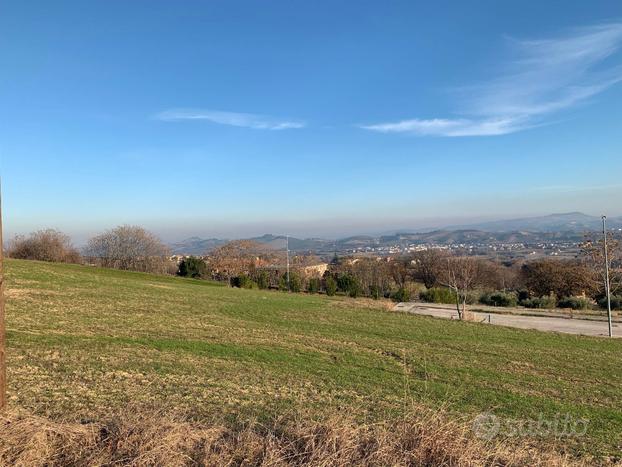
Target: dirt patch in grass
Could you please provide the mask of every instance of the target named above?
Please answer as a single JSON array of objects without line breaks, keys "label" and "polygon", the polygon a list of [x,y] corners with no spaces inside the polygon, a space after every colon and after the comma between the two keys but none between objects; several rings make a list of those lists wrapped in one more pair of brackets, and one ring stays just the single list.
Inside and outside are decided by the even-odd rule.
[{"label": "dirt patch in grass", "polygon": [[6,297],[10,299],[17,298],[18,298],[29,295],[36,292],[35,290],[29,289],[25,289],[7,288],[4,292]]},{"label": "dirt patch in grass", "polygon": [[172,287],[167,285],[157,284],[147,284],[147,286],[162,289],[167,289],[169,290],[174,288]]}]

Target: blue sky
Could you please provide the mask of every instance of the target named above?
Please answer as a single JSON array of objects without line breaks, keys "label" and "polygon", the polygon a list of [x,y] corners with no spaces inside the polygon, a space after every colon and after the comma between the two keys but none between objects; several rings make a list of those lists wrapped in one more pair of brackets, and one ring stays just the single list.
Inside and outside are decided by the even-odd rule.
[{"label": "blue sky", "polygon": [[581,210],[593,214],[622,215],[622,6],[619,2],[515,1],[429,2],[313,1],[60,1],[4,1],[0,18],[0,148],[5,224],[8,236],[48,226],[63,229],[79,242],[89,235],[121,223],[143,224],[169,241],[193,235],[239,237],[268,232],[310,236],[333,236],[431,226],[474,220]]}]

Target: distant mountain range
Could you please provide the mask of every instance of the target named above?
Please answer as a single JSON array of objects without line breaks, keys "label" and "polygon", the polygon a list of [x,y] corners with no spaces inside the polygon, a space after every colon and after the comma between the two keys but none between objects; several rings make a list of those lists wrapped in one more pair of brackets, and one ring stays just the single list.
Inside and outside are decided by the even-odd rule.
[{"label": "distant mountain range", "polygon": [[[578,212],[554,214],[545,216],[522,218],[487,222],[447,228],[447,230],[463,229],[465,228],[490,232],[503,232],[518,231],[541,232],[580,232],[600,230],[602,227],[602,221],[601,217],[593,216]],[[622,217],[612,217],[607,220],[608,226],[614,229],[622,228]]]},{"label": "distant mountain range", "polygon": [[[414,244],[435,244],[439,245],[460,244],[507,243],[529,243],[563,241],[581,241],[585,232],[598,231],[603,227],[601,217],[587,215],[579,212],[574,212],[535,217],[503,220],[472,224],[452,226],[441,229],[422,229],[418,231],[397,232],[393,234],[377,236],[358,235],[336,240],[329,240],[317,238],[302,239],[289,237],[289,249],[299,253],[306,252],[322,253],[339,252],[361,248],[374,248]],[[201,255],[227,242],[223,239],[202,239],[198,237],[193,237],[169,246],[175,254]],[[267,234],[262,236],[248,239],[262,243],[273,249],[286,249],[286,236]],[[622,229],[622,217],[613,217],[608,219],[608,228],[613,229]]]},{"label": "distant mountain range", "polygon": [[174,254],[201,255],[228,242],[229,240],[212,238],[210,239],[202,239],[198,237],[192,237],[182,241],[168,245]]}]

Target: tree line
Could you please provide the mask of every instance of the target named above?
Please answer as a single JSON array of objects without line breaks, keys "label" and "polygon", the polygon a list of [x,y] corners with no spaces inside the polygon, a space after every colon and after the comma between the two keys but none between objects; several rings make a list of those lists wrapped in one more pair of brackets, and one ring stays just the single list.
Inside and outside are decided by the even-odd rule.
[{"label": "tree line", "polygon": [[[233,285],[244,288],[276,288],[295,292],[324,293],[331,295],[339,293],[353,297],[390,298],[396,301],[419,299],[431,302],[456,304],[460,318],[467,312],[467,305],[477,303],[495,306],[523,306],[533,308],[562,308],[585,309],[605,305],[605,295],[602,240],[586,238],[579,255],[572,260],[546,258],[526,261],[504,262],[470,256],[461,256],[437,249],[425,250],[411,254],[384,258],[356,257],[339,258],[335,256],[322,274],[305,272],[304,262],[296,265],[296,256],[290,272],[290,282],[287,288],[282,252],[276,252],[256,243],[247,241],[233,242],[217,249],[205,258],[187,258],[186,263],[200,265],[201,273],[196,272],[195,276],[228,281]],[[622,309],[622,255],[619,242],[611,236],[608,240],[611,290],[614,308]]]},{"label": "tree line", "polygon": [[[320,259],[311,255],[290,257],[290,270],[287,276],[285,252],[268,248],[264,244],[247,240],[232,241],[200,257],[185,257],[179,262],[172,260],[169,249],[155,235],[138,226],[119,226],[92,237],[81,251],[73,246],[68,236],[56,230],[44,230],[13,238],[7,250],[8,257],[46,261],[93,264],[97,266],[221,281],[240,288],[276,289],[310,293],[343,294],[351,297],[390,298],[396,301],[418,299],[431,302],[455,304],[460,317],[465,317],[468,304],[479,303],[497,306],[522,306],[534,308],[551,308],[558,307],[580,309],[605,305],[603,240],[587,237],[577,258],[573,260],[541,259],[528,261],[502,262],[470,256],[462,256],[435,249],[383,258],[357,257],[333,258],[323,267]],[[613,308],[622,309],[622,255],[619,241],[610,234],[608,245]]]},{"label": "tree line", "polygon": [[171,264],[169,249],[153,234],[141,227],[124,225],[108,230],[89,239],[86,245],[81,251],[74,246],[67,235],[57,230],[49,229],[34,232],[27,236],[20,235],[16,236],[9,242],[7,255],[12,258],[56,262],[92,264],[97,266],[136,271],[156,273],[175,273],[177,268]]}]

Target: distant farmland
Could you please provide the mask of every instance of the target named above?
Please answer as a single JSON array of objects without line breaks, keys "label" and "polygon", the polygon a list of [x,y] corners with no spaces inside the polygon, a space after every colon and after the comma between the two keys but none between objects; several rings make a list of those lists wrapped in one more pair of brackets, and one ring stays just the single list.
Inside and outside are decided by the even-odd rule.
[{"label": "distant farmland", "polygon": [[542,333],[393,313],[377,302],[265,291],[233,289],[209,282],[77,266],[7,260],[7,302],[9,405],[43,416],[65,420],[103,416],[124,406],[149,405],[191,414],[194,419],[265,419],[279,413],[304,412],[318,419],[345,413],[361,421],[398,419],[415,404],[445,411],[468,420],[483,412],[491,412],[502,418],[521,419],[555,418],[559,413],[590,420],[585,437],[528,441],[577,454],[620,455],[622,427],[622,341]]}]

